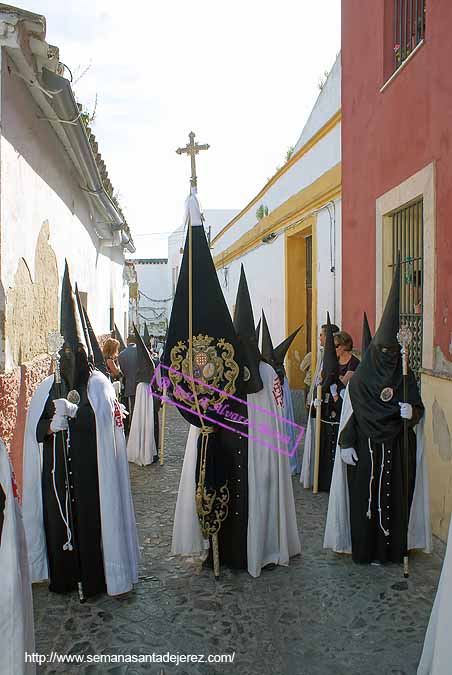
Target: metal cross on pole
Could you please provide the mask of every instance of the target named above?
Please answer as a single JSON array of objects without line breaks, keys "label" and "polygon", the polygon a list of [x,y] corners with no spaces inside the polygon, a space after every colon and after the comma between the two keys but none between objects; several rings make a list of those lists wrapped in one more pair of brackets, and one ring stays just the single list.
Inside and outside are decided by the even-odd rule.
[{"label": "metal cross on pole", "polygon": [[189,142],[185,148],[178,148],[176,151],[178,155],[186,154],[190,156],[191,164],[191,176],[190,183],[192,188],[196,189],[197,187],[196,165],[195,160],[195,156],[202,150],[208,150],[211,146],[208,144],[199,144],[194,141],[195,137],[195,133],[190,131],[189,136]]}]

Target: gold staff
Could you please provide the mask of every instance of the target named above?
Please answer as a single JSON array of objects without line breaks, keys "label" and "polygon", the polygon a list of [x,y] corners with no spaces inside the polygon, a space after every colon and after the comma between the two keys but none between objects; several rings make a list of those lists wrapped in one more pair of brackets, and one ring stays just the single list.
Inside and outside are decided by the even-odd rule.
[{"label": "gold staff", "polygon": [[[215,494],[209,498],[205,491],[205,478],[207,451],[209,436],[214,430],[212,426],[207,426],[203,419],[195,386],[193,368],[193,288],[192,241],[192,223],[189,209],[188,218],[188,240],[189,244],[188,259],[188,295],[189,299],[188,316],[188,335],[189,339],[188,356],[189,373],[191,381],[191,387],[197,412],[201,425],[200,470],[196,495],[197,510],[204,536],[207,535],[211,537],[215,579],[218,579],[220,574],[220,566],[218,532],[220,525],[220,520],[216,519],[213,526],[209,525],[207,517],[210,513],[215,499]],[[194,142],[195,134],[190,131],[189,138],[189,144],[184,148],[179,148],[176,152],[181,155],[186,154],[190,156],[191,164],[191,194],[196,194],[197,186],[196,166],[195,157],[200,151],[210,149],[208,144],[201,145]]]}]

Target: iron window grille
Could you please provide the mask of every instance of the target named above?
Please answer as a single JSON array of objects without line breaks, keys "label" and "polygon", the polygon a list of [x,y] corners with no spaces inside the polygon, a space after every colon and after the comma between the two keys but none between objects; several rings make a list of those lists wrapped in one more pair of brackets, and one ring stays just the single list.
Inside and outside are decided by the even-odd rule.
[{"label": "iron window grille", "polygon": [[421,199],[391,214],[392,216],[392,264],[394,269],[397,262],[398,253],[401,257],[400,321],[400,325],[406,325],[411,329],[412,339],[409,350],[409,365],[420,385],[420,370],[422,366],[423,324],[423,201]]},{"label": "iron window grille", "polygon": [[425,22],[426,0],[394,0],[394,70],[397,70],[419,43],[424,39],[425,33]]}]

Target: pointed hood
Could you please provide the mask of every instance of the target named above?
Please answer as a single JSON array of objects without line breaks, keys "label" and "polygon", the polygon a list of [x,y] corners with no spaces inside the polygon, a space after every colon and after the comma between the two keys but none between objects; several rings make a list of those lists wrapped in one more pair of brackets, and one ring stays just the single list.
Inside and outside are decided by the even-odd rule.
[{"label": "pointed hood", "polygon": [[98,342],[97,337],[93,329],[86,309],[82,305],[82,311],[87,328],[90,341],[92,349],[94,366],[101,372],[108,376],[108,371],[103,354],[102,350]]},{"label": "pointed hood", "polygon": [[[204,229],[196,195],[192,194],[186,204],[186,214],[187,233],[181,266],[171,312],[164,352],[161,361],[162,365],[174,369],[167,374],[171,381],[169,391],[175,402],[183,404],[188,410],[179,409],[182,415],[192,424],[201,426],[193,390],[206,407],[212,420],[224,424],[224,416],[213,407],[225,400],[225,394],[233,394],[240,397],[244,376],[240,344],[233,325],[232,319],[223,295]],[[193,363],[189,365],[189,300],[192,304]],[[190,231],[192,246],[192,292],[189,298],[189,253]],[[191,367],[195,383],[190,379]],[[230,398],[230,406],[235,405]]]},{"label": "pointed hood", "polygon": [[116,324],[114,324],[114,337],[119,341],[120,345],[120,351],[122,351],[126,349],[126,345],[120,332]]},{"label": "pointed hood", "polygon": [[363,357],[369,346],[372,339],[372,337],[370,329],[366,312],[364,312],[363,319],[362,339],[361,344],[361,358]]},{"label": "pointed hood", "polygon": [[256,334],[256,341],[259,348],[260,333],[261,325],[261,324],[261,317],[256,327],[255,336]]},{"label": "pointed hood", "polygon": [[284,367],[285,358],[290,347],[293,341],[303,326],[300,326],[292,333],[282,342],[276,347],[274,349],[275,358],[278,365]]},{"label": "pointed hood", "polygon": [[[391,288],[377,333],[372,340],[349,384],[349,391],[354,413],[360,430],[375,443],[389,443],[403,431],[403,421],[400,416],[399,400],[402,395],[402,361],[397,336],[399,324],[400,260],[396,267]],[[414,377],[409,370],[409,399],[412,404],[422,406]]]},{"label": "pointed hood", "polygon": [[76,304],[76,299],[72,288],[67,261],[66,260],[62,286],[61,305],[60,331],[66,343],[71,347],[74,353],[80,344],[86,347],[80,316]]},{"label": "pointed hood", "polygon": [[301,326],[298,328],[279,345],[275,348],[274,348],[264,311],[262,311],[262,349],[261,351],[263,360],[270,364],[277,373],[283,385],[286,375],[284,361],[288,350],[294,339],[301,328]]},{"label": "pointed hood", "polygon": [[143,383],[149,384],[153,378],[155,367],[149,351],[135,324],[133,324],[133,327],[136,340],[137,355],[136,384]]},{"label": "pointed hood", "polygon": [[78,285],[76,282],[75,289],[75,294],[79,316],[84,336],[87,349],[88,359],[90,363],[94,364],[94,358],[92,346],[87,325],[85,318],[83,305],[80,296],[78,289]]},{"label": "pointed hood", "polygon": [[331,323],[329,313],[327,313],[326,335],[325,344],[323,355],[322,378],[322,387],[324,391],[328,393],[330,385],[338,383],[339,373],[339,363],[336,351],[334,340],[332,324]]},{"label": "pointed hood", "polygon": [[145,345],[149,350],[151,346],[150,343],[151,341],[149,332],[147,326],[147,325],[145,322],[144,327],[143,340]]},{"label": "pointed hood", "polygon": [[266,318],[264,311],[262,310],[261,324],[262,332],[262,341],[261,352],[263,360],[268,363],[274,367],[276,366],[275,356],[274,349]]},{"label": "pointed hood", "polygon": [[373,339],[375,345],[383,348],[399,350],[400,348],[397,338],[397,333],[399,329],[400,317],[400,296],[401,274],[401,264],[399,258],[397,264],[391,287],[380,323],[377,331]]},{"label": "pointed hood", "polygon": [[79,313],[71,283],[68,266],[66,260],[61,295],[60,332],[64,339],[64,344],[60,354],[60,367],[61,375],[69,389],[73,389],[80,382],[86,383],[89,376],[88,348],[83,332]]},{"label": "pointed hood", "polygon": [[248,368],[250,375],[249,379],[244,382],[243,389],[243,394],[249,394],[256,393],[262,389],[263,385],[259,370],[259,364],[261,359],[257,341],[251,300],[250,296],[243,264],[242,263],[240,277],[235,306],[234,317],[233,321],[235,330],[241,343],[242,352],[245,366]]}]

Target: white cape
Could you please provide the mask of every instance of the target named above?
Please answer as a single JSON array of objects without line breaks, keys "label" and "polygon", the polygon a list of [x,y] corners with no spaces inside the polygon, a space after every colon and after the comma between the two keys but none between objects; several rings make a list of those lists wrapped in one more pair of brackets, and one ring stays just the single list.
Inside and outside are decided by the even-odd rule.
[{"label": "white cape", "polygon": [[[300,553],[301,548],[296,518],[292,481],[290,473],[288,456],[270,448],[255,440],[248,438],[248,499],[249,503],[247,545],[248,573],[254,577],[260,576],[261,568],[270,563],[288,566],[289,558]],[[250,432],[258,428],[262,422],[269,424],[282,436],[285,432],[285,426],[281,419],[282,408],[277,407],[273,393],[274,381],[278,377],[270,365],[260,362],[259,370],[264,386],[259,393],[248,395],[248,413]],[[274,418],[257,410],[257,407],[274,414]]]},{"label": "white cape", "polygon": [[197,445],[200,428],[190,425],[186,446],[176,505],[172,539],[172,547],[171,551],[173,555],[194,555],[203,553],[209,546],[209,542],[203,538],[197,513],[195,500],[196,484]]},{"label": "white cape", "polygon": [[[138,569],[139,549],[127,458],[124,430],[115,424],[114,411],[115,394],[112,384],[101,372],[95,371],[88,380],[88,398],[95,414],[98,467],[102,546],[105,576],[108,595],[116,595],[130,591],[138,579]],[[43,515],[41,480],[42,448],[36,440],[36,429],[53,382],[53,376],[49,376],[38,387],[31,401],[25,428],[23,476],[23,514],[32,582],[37,582],[48,579],[48,567]]]},{"label": "white cape", "polygon": [[[296,518],[293,490],[288,457],[248,438],[248,492],[249,506],[247,539],[248,573],[255,577],[259,576],[262,567],[270,563],[289,565],[289,558],[301,552],[301,548]],[[202,536],[196,510],[195,498],[196,482],[197,442],[199,431],[196,427],[190,427],[179,488],[173,529],[172,554],[199,554],[206,550],[209,544]],[[268,364],[260,363],[260,373],[264,383],[264,388],[261,392],[248,396],[248,414],[251,427],[256,429],[261,421],[270,424],[271,416],[260,413],[254,406],[258,406],[278,416],[271,426],[283,435],[285,430],[280,418],[281,412],[276,406],[272,391],[276,373]]]},{"label": "white cape", "polygon": [[[329,500],[324,542],[324,548],[329,548],[338,553],[352,553],[351,541],[350,508],[346,464],[341,460],[339,442],[336,447],[336,452]],[[408,549],[420,549],[430,554],[432,548],[432,539],[429,506],[428,477],[424,448],[424,420],[422,419],[416,427],[416,478],[408,531]],[[344,398],[338,436],[338,440],[343,429],[352,415],[353,411],[348,386]]]},{"label": "white cape", "polygon": [[451,628],[452,624],[452,519],[451,519],[448,538],[448,544],[435,600],[427,629],[422,655],[416,675],[447,675],[451,672],[452,656]]},{"label": "white cape", "polygon": [[0,482],[6,497],[5,502],[3,529],[0,546],[0,671],[1,675],[33,675],[36,671],[34,663],[25,663],[25,653],[32,655],[35,650],[32,592],[29,573],[26,543],[21,511],[18,501],[14,494],[10,461],[4,444],[0,439]]},{"label": "white cape", "polygon": [[127,451],[128,461],[143,466],[151,464],[157,452],[154,433],[154,400],[152,394],[149,390],[149,385],[145,383],[138,383],[136,390],[136,395],[129,437],[127,444]]}]

